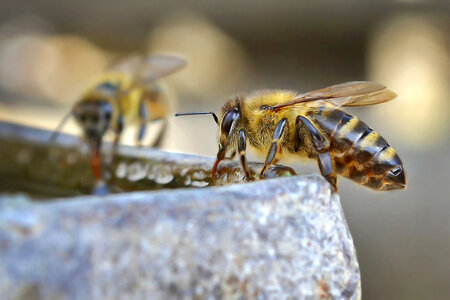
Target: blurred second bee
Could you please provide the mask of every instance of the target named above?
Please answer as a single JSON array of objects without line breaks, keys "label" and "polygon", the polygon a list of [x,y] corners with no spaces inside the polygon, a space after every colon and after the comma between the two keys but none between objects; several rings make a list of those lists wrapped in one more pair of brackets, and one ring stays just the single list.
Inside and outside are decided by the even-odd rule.
[{"label": "blurred second bee", "polygon": [[[99,76],[81,97],[71,110],[61,122],[52,136],[51,140],[55,139],[58,133],[69,117],[73,116],[83,132],[83,137],[90,146],[91,154],[91,167],[96,180],[102,179],[100,152],[104,136],[110,129],[114,134],[113,156],[115,154],[117,146],[124,128],[135,124],[139,126],[136,142],[141,145],[145,135],[147,123],[165,119],[170,110],[167,97],[158,86],[155,81],[184,67],[187,63],[184,59],[175,56],[154,54],[145,57],[133,56],[119,62],[106,73]],[[160,141],[165,129],[162,129],[153,145],[157,145]]]}]

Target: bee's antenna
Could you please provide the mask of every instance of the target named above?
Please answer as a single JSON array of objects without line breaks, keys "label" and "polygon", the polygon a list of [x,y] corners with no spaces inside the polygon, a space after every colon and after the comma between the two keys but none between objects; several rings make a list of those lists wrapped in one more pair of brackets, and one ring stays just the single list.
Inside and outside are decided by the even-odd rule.
[{"label": "bee's antenna", "polygon": [[175,116],[179,116],[194,115],[200,115],[211,114],[215,121],[217,125],[219,125],[219,121],[215,113],[213,112],[191,112],[187,113],[179,113],[175,114]]},{"label": "bee's antenna", "polygon": [[71,111],[65,115],[51,135],[49,141],[51,143],[53,143],[56,139],[61,130],[65,124],[72,115],[72,111]]}]

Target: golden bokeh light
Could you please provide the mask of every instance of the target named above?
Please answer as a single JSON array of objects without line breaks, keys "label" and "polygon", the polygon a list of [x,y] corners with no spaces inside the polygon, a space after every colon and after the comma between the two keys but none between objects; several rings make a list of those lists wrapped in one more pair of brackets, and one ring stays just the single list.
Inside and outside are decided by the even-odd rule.
[{"label": "golden bokeh light", "polygon": [[398,99],[388,104],[375,107],[370,111],[378,118],[382,119],[381,126],[384,130],[392,133],[401,143],[421,149],[436,146],[445,141],[449,127],[450,89],[449,85],[450,73],[450,62],[448,38],[444,30],[445,26],[439,16],[419,15],[404,15],[394,17],[381,25],[373,33],[369,47],[369,79],[386,85],[398,94]]},{"label": "golden bokeh light", "polygon": [[[187,59],[188,65],[186,69],[165,79],[178,92],[180,101],[177,108],[181,111],[190,111],[198,109],[217,110],[228,95],[242,90],[250,76],[250,66],[248,57],[244,49],[236,40],[203,16],[192,12],[183,10],[174,12],[165,17],[160,24],[150,31],[148,45],[149,53],[178,53]],[[204,117],[198,118],[172,118],[162,148],[173,151],[180,151],[211,156],[215,154],[216,148],[216,125],[212,119]],[[201,144],[197,143],[199,135],[203,137],[206,142]]]},{"label": "golden bokeh light", "polygon": [[185,57],[188,61],[188,67],[184,71],[174,75],[169,80],[177,86],[184,93],[193,93],[197,95],[214,96],[235,92],[242,84],[249,72],[248,57],[242,46],[232,37],[216,26],[212,22],[200,15],[192,12],[183,10],[172,13],[163,19],[161,23],[152,30],[149,35],[148,46],[149,52],[178,53]]},{"label": "golden bokeh light", "polygon": [[37,21],[32,18],[32,24],[30,25],[30,18],[22,18],[6,24],[0,28],[0,56],[0,84],[2,88],[18,95],[27,96],[31,99],[43,99],[63,103],[73,102],[80,93],[89,83],[93,77],[105,69],[111,61],[111,55],[98,47],[85,38],[73,35],[57,34],[50,30],[43,29],[39,30],[31,26]]}]

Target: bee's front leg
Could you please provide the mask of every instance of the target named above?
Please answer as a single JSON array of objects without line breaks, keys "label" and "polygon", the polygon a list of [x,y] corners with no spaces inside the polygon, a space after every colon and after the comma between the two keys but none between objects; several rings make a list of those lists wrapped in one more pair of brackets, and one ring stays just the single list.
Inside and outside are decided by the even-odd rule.
[{"label": "bee's front leg", "polygon": [[97,181],[102,179],[101,164],[101,158],[100,149],[100,145],[91,146],[91,167],[95,180]]},{"label": "bee's front leg", "polygon": [[109,192],[108,186],[103,178],[101,162],[101,155],[100,151],[102,142],[100,138],[99,140],[90,140],[91,156],[91,166],[94,178],[94,187],[92,193],[96,195],[103,195]]},{"label": "bee's front leg", "polygon": [[280,145],[279,144],[280,139],[286,126],[287,120],[288,119],[284,118],[277,123],[272,139],[272,144],[270,148],[266,158],[265,163],[261,171],[260,176],[262,178],[267,170],[267,169],[274,161],[276,154],[279,149]]},{"label": "bee's front leg", "polygon": [[302,116],[297,116],[297,122],[301,122],[306,128],[308,132],[312,142],[313,146],[318,153],[318,162],[320,171],[323,177],[331,184],[335,191],[337,191],[336,180],[336,175],[333,169],[333,165],[331,157],[329,150],[330,143],[310,121],[306,118]]},{"label": "bee's front leg", "polygon": [[246,139],[245,132],[242,130],[240,130],[239,135],[238,145],[238,149],[240,157],[240,160],[241,166],[245,174],[247,180],[249,180],[251,176],[250,177],[250,173],[246,160]]},{"label": "bee's front leg", "polygon": [[319,153],[318,158],[319,168],[323,177],[331,184],[335,192],[337,192],[336,175],[333,170],[333,167],[331,157],[329,151],[327,151],[323,153]]}]

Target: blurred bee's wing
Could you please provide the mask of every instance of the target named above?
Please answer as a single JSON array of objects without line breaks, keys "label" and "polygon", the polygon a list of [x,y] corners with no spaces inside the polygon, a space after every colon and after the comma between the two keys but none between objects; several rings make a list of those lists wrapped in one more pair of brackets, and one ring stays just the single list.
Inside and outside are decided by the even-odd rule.
[{"label": "blurred bee's wing", "polygon": [[274,107],[274,109],[282,109],[282,108],[307,102],[317,101],[321,103],[328,103],[337,107],[348,106],[361,106],[372,105],[392,100],[397,96],[395,93],[379,83],[363,81],[355,81],[336,85],[305,93],[298,96],[293,100],[286,103],[282,103]]},{"label": "blurred bee's wing", "polygon": [[144,83],[149,83],[154,81],[160,78],[175,72],[186,66],[187,63],[186,60],[180,57],[170,55],[154,54],[143,59],[143,62],[137,75],[140,81]]},{"label": "blurred bee's wing", "polygon": [[144,63],[144,58],[140,56],[135,54],[135,55],[128,56],[124,58],[122,58],[115,62],[110,69],[111,71],[128,74],[132,76],[135,76],[139,71],[141,67]]}]

